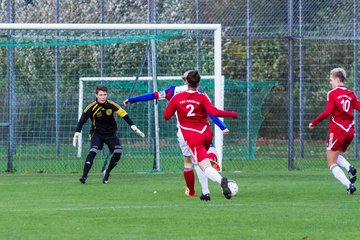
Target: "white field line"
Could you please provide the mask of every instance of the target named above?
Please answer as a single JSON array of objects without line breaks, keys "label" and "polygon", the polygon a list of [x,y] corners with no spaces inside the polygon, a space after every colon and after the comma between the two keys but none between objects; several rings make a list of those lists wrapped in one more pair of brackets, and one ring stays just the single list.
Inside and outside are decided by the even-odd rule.
[{"label": "white field line", "polygon": [[[120,205],[118,206],[104,206],[72,208],[33,208],[29,209],[7,208],[0,208],[1,213],[2,212],[38,212],[59,211],[80,211],[99,210],[103,211],[104,210],[128,209],[156,209],[175,208],[184,207],[184,205],[173,205],[169,206],[159,205],[147,205],[149,206],[141,205],[137,206],[129,205]],[[216,207],[214,208],[223,207],[228,207],[241,206],[242,204],[237,203],[233,203],[225,204],[223,203],[215,204],[211,203],[213,204],[207,204],[203,206],[210,207]]]}]

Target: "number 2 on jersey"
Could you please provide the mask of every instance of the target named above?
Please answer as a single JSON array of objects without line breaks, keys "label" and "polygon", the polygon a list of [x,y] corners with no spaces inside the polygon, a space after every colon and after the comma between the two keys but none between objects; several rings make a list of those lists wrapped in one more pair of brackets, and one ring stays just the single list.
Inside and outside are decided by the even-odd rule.
[{"label": "number 2 on jersey", "polygon": [[187,106],[186,104],[186,109],[190,109],[187,114],[187,117],[190,117],[195,116],[195,113],[193,113],[194,109],[194,106],[192,104],[188,104]]}]

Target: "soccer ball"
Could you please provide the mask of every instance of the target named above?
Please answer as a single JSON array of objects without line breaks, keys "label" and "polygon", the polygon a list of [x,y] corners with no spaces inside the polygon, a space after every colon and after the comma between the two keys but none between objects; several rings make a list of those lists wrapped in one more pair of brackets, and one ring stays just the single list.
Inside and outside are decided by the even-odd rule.
[{"label": "soccer ball", "polygon": [[233,180],[228,180],[228,187],[230,188],[231,192],[231,196],[233,197],[237,195],[238,191],[238,187],[237,183]]}]

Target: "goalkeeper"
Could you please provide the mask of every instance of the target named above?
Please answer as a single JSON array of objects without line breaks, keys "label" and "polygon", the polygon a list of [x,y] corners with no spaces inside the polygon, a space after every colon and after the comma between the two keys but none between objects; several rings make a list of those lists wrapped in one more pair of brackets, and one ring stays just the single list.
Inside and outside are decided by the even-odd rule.
[{"label": "goalkeeper", "polygon": [[90,132],[91,137],[90,150],[87,156],[84,164],[83,173],[80,179],[81,184],[85,184],[94,159],[99,149],[102,150],[104,142],[108,146],[111,154],[110,162],[108,167],[105,171],[104,169],[102,183],[107,184],[109,179],[110,173],[117,164],[121,157],[122,151],[122,147],[119,139],[116,134],[117,128],[117,124],[115,120],[115,114],[123,118],[135,133],[142,137],[145,136],[135,125],[128,115],[126,111],[113,101],[107,99],[108,88],[103,85],[98,85],[96,88],[96,100],[86,107],[77,125],[73,140],[73,145],[76,147],[78,141],[81,136],[81,131],[83,126],[89,118],[91,118],[92,124]]},{"label": "goalkeeper", "polygon": [[[186,184],[185,195],[191,197],[196,196],[195,189],[195,178],[194,173],[192,167],[192,162],[190,150],[188,148],[182,135],[182,132],[178,130],[177,133],[178,141],[183,155],[184,161],[184,177]],[[190,71],[186,71],[181,78],[184,80],[184,85],[176,86],[171,86],[167,89],[161,91],[149,93],[147,94],[129,98],[124,101],[123,102],[126,107],[130,103],[134,103],[142,101],[148,101],[156,99],[163,100],[167,99],[169,102],[173,96],[179,93],[186,91],[188,87],[186,78]],[[198,165],[194,165],[202,190],[202,195],[201,193],[200,199],[204,201],[210,201],[210,192],[208,186],[208,179]],[[209,116],[218,127],[222,130],[223,134],[227,134],[229,131],[226,125],[219,118],[215,117],[208,113]],[[217,159],[216,155],[216,151],[212,144],[209,150],[209,154],[212,155],[214,159]],[[217,163],[213,161],[212,163],[215,168],[220,172],[220,168]],[[197,90],[201,92],[200,88]]]}]

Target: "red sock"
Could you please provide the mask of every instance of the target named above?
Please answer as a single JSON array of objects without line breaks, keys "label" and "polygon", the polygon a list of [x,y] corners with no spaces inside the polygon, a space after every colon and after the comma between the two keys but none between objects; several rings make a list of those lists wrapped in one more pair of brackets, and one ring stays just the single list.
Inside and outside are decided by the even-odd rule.
[{"label": "red sock", "polygon": [[195,184],[195,178],[194,173],[192,168],[184,168],[184,176],[186,184],[189,190],[189,194],[193,196],[194,194],[195,196],[195,188],[194,190]]}]

